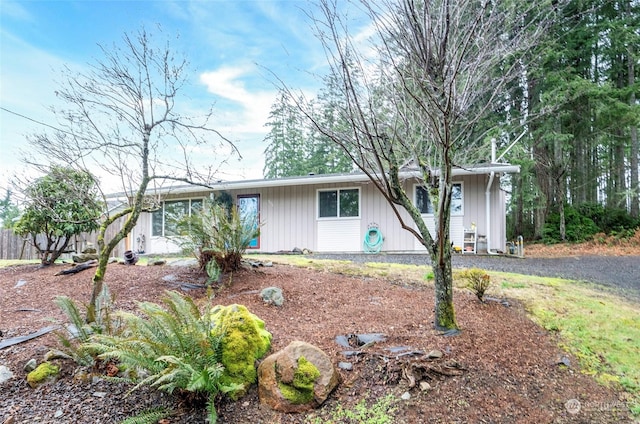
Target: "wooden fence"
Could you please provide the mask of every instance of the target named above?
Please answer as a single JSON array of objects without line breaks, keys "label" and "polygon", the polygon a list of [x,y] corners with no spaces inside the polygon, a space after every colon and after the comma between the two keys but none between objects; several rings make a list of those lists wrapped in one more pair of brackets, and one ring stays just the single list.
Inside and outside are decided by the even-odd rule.
[{"label": "wooden fence", "polygon": [[[39,259],[38,252],[32,244],[30,237],[25,238],[16,234],[11,229],[4,229],[0,231],[0,259]],[[80,252],[90,243],[96,246],[97,236],[97,232],[85,233],[75,236],[74,241],[70,244],[69,249],[76,252]],[[111,225],[107,230],[105,237],[106,241],[112,239],[124,223],[124,217]],[[112,256],[121,257],[131,244],[128,237],[121,241],[111,254]],[[63,255],[63,258],[70,257],[70,255]]]},{"label": "wooden fence", "polygon": [[27,239],[15,234],[11,229],[2,229],[0,232],[0,259],[37,259],[38,257],[36,249],[32,245],[29,239]]}]

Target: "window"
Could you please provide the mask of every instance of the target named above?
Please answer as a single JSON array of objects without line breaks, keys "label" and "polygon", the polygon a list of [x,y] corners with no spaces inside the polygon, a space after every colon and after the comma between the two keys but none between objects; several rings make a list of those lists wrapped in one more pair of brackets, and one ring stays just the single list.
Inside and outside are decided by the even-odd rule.
[{"label": "window", "polygon": [[354,189],[322,190],[318,192],[318,214],[319,218],[334,218],[357,217],[359,216],[359,189]]},{"label": "window", "polygon": [[202,209],[203,203],[202,199],[188,199],[184,200],[166,201],[162,203],[162,207],[152,213],[152,236],[173,236],[177,235],[177,221],[182,217],[193,214]]},{"label": "window", "polygon": [[[251,195],[238,195],[237,200],[237,207],[244,225],[250,225],[254,231],[256,229],[260,226],[260,194],[253,194]],[[260,240],[258,236],[249,242],[248,248],[252,249],[260,247]]]},{"label": "window", "polygon": [[[416,186],[415,199],[415,203],[422,214],[433,214],[434,212],[433,207],[428,196],[427,188],[423,186]],[[463,214],[463,202],[462,183],[453,183],[452,188],[451,211],[451,215],[459,215]]]}]

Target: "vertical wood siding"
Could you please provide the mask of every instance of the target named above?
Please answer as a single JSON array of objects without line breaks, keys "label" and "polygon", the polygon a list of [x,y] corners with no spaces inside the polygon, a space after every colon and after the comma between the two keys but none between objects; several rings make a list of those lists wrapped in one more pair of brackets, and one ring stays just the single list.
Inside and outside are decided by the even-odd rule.
[{"label": "vertical wood siding", "polygon": [[[412,234],[402,228],[393,210],[371,182],[360,183],[327,184],[234,190],[227,190],[232,196],[256,194],[260,196],[260,219],[261,225],[260,248],[250,250],[266,252],[290,251],[296,248],[317,251],[362,251],[363,238],[369,227],[375,225],[384,237],[382,251],[425,251]],[[486,235],[486,222],[485,193],[488,175],[472,175],[454,180],[463,184],[463,215],[452,215],[450,230],[454,245],[462,246],[463,230],[475,223],[479,235]],[[317,220],[317,190],[330,189],[360,188],[360,219]],[[504,194],[500,189],[499,178],[496,177],[491,188],[491,249],[504,249],[506,231]],[[133,244],[139,234],[145,234],[148,253],[165,253],[178,251],[179,246],[163,238],[151,237],[151,214],[145,213],[132,233]],[[400,208],[399,213],[408,226],[416,228],[408,214]],[[404,183],[412,198],[415,182],[409,180]],[[209,192],[200,192],[192,197],[209,198]],[[433,220],[426,219],[428,229],[434,230]]]}]

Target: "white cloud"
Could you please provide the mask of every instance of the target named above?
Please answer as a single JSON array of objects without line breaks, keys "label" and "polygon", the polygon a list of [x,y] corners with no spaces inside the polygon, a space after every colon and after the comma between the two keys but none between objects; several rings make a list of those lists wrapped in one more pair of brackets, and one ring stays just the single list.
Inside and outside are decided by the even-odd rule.
[{"label": "white cloud", "polygon": [[7,0],[2,0],[2,8],[0,8],[0,12],[3,18],[9,18],[25,22],[31,22],[34,20],[33,17],[19,2]]},{"label": "white cloud", "polygon": [[275,90],[251,90],[247,88],[245,80],[254,76],[258,68],[247,66],[222,66],[216,70],[202,73],[199,80],[207,87],[208,92],[228,101],[230,107],[226,108],[222,125],[234,133],[248,134],[267,134],[264,125],[268,119],[269,112],[277,94]]}]

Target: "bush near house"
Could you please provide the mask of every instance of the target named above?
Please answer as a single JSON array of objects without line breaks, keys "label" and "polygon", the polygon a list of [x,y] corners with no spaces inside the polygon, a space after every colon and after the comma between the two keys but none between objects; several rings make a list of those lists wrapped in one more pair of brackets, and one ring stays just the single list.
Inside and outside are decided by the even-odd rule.
[{"label": "bush near house", "polygon": [[198,259],[201,270],[212,274],[207,268],[208,264],[214,261],[221,272],[230,272],[240,270],[242,257],[253,239],[259,236],[261,230],[252,219],[243,218],[236,208],[229,208],[225,205],[214,203],[216,204],[207,204],[196,214],[181,218],[178,222],[179,233],[182,239],[181,247]]}]

